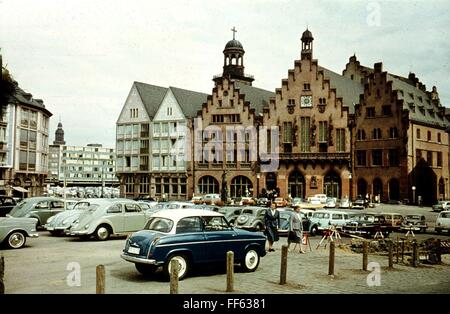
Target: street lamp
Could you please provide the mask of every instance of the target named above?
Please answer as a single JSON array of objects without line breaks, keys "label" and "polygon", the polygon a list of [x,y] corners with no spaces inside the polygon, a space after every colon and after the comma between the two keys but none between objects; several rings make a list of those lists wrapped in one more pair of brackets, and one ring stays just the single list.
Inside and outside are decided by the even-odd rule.
[{"label": "street lamp", "polygon": [[348,175],[349,181],[349,200],[352,200],[353,199],[352,194],[353,187],[352,184],[352,175],[351,171]]},{"label": "street lamp", "polygon": [[415,196],[416,186],[412,186],[411,189],[412,189],[413,197],[413,204],[415,204],[416,203],[415,198]]}]

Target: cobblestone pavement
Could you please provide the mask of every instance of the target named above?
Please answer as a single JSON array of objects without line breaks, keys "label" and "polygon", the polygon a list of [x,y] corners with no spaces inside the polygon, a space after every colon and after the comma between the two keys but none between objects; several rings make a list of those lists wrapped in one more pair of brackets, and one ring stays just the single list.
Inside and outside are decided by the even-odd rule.
[{"label": "cobblestone pavement", "polygon": [[[288,252],[287,284],[279,285],[281,253],[281,246],[287,242],[285,237],[275,244],[276,251],[268,253],[261,260],[259,268],[253,273],[242,273],[237,265],[235,268],[234,293],[251,294],[300,294],[325,293],[450,293],[450,256],[443,255],[443,265],[421,265],[416,268],[404,265],[394,264],[394,270],[387,270],[387,256],[369,255],[369,262],[377,262],[380,266],[380,286],[367,286],[367,276],[375,273],[362,271],[362,255],[354,253],[346,247],[342,248],[336,247],[335,277],[328,276],[328,247],[315,250],[320,237],[311,238],[311,250],[304,254]],[[169,293],[169,283],[165,280],[160,271],[150,278],[145,278],[136,271],[133,264],[123,261],[119,256],[125,240],[121,238],[103,242],[89,241],[67,238],[55,238],[48,236],[46,232],[41,232],[40,239],[30,239],[28,246],[20,250],[5,250],[0,253],[5,257],[5,293],[95,293],[95,266],[101,263],[106,267],[106,293],[138,293],[165,294]],[[183,294],[225,294],[226,284],[225,267],[203,267],[196,270],[188,277],[179,283],[179,292]],[[67,265],[72,262],[79,262],[81,273],[81,285],[72,287],[67,284],[67,278],[73,269]],[[343,238],[347,243],[349,238]]]}]

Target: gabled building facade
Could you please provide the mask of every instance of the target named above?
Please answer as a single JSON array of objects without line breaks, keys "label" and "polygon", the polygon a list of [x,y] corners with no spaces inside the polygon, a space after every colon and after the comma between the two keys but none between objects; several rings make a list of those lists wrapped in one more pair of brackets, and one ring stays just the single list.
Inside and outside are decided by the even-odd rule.
[{"label": "gabled building facade", "polygon": [[233,38],[225,45],[223,73],[213,78],[214,84],[212,95],[208,96],[207,102],[203,104],[193,124],[194,128],[193,149],[194,160],[191,168],[194,187],[193,193],[201,195],[213,193],[217,194],[226,193],[228,197],[256,196],[260,188],[257,176],[258,168],[258,137],[257,133],[262,122],[261,116],[263,107],[268,104],[270,98],[274,96],[274,93],[252,86],[253,77],[244,73],[244,50],[242,44]]},{"label": "gabled building facade", "polygon": [[269,189],[277,185],[280,190],[280,195],[284,197],[296,197],[305,198],[312,195],[324,193],[332,197],[349,197],[350,193],[351,165],[351,135],[353,123],[352,118],[355,102],[359,101],[359,95],[363,90],[361,85],[319,65],[318,61],[313,58],[313,37],[311,31],[307,30],[302,35],[301,59],[294,62],[294,69],[288,71],[288,78],[283,80],[281,88],[276,89],[276,95],[264,110],[263,125],[268,126],[278,126],[280,133],[280,139],[279,168],[277,172],[263,173],[261,185]]},{"label": "gabled building facade", "polygon": [[364,85],[364,92],[355,110],[355,131],[353,135],[354,157],[354,182],[357,195],[366,195],[379,196],[382,201],[397,200],[407,200],[412,203],[432,204],[439,199],[449,198],[449,131],[450,121],[446,115],[445,108],[440,102],[436,87],[429,92],[413,72],[406,78],[383,71],[382,63],[376,63],[373,69],[361,65],[354,55],[349,60],[343,75]]},{"label": "gabled building facade", "polygon": [[186,199],[188,195],[188,178],[185,151],[186,146],[190,147],[190,141],[186,144],[186,129],[190,120],[206,99],[206,94],[186,90],[173,87],[166,88],[138,82],[134,82],[117,122],[116,148],[117,154],[117,161],[116,172],[120,182],[121,194],[129,198],[146,197],[152,197],[160,199]]}]

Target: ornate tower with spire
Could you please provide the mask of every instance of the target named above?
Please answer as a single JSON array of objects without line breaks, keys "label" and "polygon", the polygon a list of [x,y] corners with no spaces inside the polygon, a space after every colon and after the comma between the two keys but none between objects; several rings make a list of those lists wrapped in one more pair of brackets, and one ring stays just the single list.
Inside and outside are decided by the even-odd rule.
[{"label": "ornate tower with spire", "polygon": [[59,121],[57,128],[57,129],[55,132],[55,139],[53,143],[55,145],[65,145],[64,134],[64,132],[61,121],[60,123]]},{"label": "ornate tower with spire", "polygon": [[314,39],[311,32],[307,29],[303,33],[301,39],[302,43],[301,58],[303,60],[312,60],[313,52],[313,41]]},{"label": "ornate tower with spire", "polygon": [[[228,41],[223,52],[224,56],[224,61],[223,72],[222,77],[227,77],[228,78],[235,81],[237,80],[249,85],[251,85],[254,80],[253,76],[245,75],[244,70],[244,56],[245,52],[242,45],[239,41],[235,39],[235,34],[237,31],[234,26],[231,30],[233,33],[233,40]],[[215,77],[213,80],[220,79],[221,77]]]}]

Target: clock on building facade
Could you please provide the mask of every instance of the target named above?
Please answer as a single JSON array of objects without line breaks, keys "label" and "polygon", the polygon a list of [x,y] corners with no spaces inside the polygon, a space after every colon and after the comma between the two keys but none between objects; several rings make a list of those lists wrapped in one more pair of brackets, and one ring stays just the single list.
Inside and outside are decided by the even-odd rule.
[{"label": "clock on building facade", "polygon": [[301,107],[312,107],[312,96],[301,96]]}]

